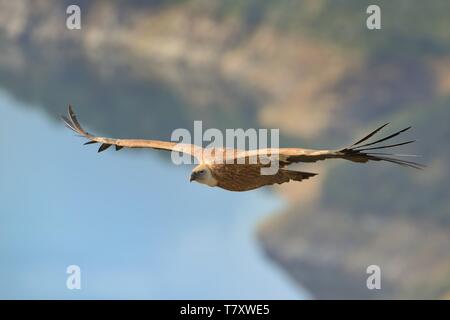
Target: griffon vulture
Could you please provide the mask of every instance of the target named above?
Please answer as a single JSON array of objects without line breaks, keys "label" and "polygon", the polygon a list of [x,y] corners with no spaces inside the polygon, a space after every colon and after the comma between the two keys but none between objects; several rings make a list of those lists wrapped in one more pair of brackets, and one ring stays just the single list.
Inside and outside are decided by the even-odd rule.
[{"label": "griffon vulture", "polygon": [[[378,145],[384,141],[389,140],[411,128],[409,127],[372,142],[366,141],[387,125],[383,125],[355,143],[348,147],[334,150],[320,150],[297,148],[275,148],[252,150],[248,151],[233,149],[234,150],[217,148],[209,150],[192,144],[181,144],[173,142],[137,139],[116,139],[94,136],[85,131],[79,123],[75,114],[69,105],[68,112],[68,117],[62,117],[66,125],[72,130],[89,140],[86,144],[101,143],[98,152],[104,151],[114,144],[116,151],[125,148],[148,148],[186,153],[198,159],[200,164],[193,169],[189,181],[195,181],[212,187],[216,186],[231,191],[247,191],[268,185],[285,183],[292,180],[299,181],[313,177],[316,173],[296,171],[285,169],[288,165],[300,162],[314,162],[327,159],[345,159],[353,162],[364,163],[371,161],[384,161],[421,170],[424,166],[418,163],[396,158],[392,156],[408,156],[378,152],[376,150],[411,144],[415,140],[385,145]],[[275,174],[267,175],[261,174],[261,168],[268,166],[267,162],[257,160],[252,162],[248,161],[251,157],[263,157],[268,155],[276,156],[279,168]],[[233,164],[228,161],[217,161],[217,154],[225,158],[236,160]],[[244,161],[238,162],[239,159]]]}]

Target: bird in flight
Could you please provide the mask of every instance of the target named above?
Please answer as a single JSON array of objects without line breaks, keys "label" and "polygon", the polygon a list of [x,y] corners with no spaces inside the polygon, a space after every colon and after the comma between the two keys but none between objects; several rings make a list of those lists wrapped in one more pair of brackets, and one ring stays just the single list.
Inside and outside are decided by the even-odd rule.
[{"label": "bird in flight", "polygon": [[[81,126],[70,104],[68,110],[68,117],[61,116],[67,127],[89,140],[86,144],[100,143],[99,153],[114,145],[117,151],[123,148],[146,148],[185,153],[196,158],[200,163],[191,171],[190,180],[213,187],[218,187],[231,191],[247,191],[269,185],[286,183],[290,181],[300,181],[314,177],[316,173],[297,171],[286,169],[288,165],[301,162],[314,162],[327,159],[343,159],[359,163],[365,163],[371,161],[383,161],[417,169],[423,169],[425,165],[397,158],[400,156],[414,156],[408,155],[378,152],[378,150],[414,143],[414,140],[384,145],[379,143],[389,140],[410,129],[409,127],[372,142],[367,141],[389,123],[383,125],[348,147],[334,150],[320,150],[297,148],[272,148],[252,150],[225,149],[219,148],[208,149],[192,144],[185,144],[165,141],[137,139],[117,139],[94,136],[84,130]],[[249,161],[253,156],[259,159],[268,155],[276,156],[279,168],[275,174],[267,175],[261,175],[261,169],[268,166],[267,162],[258,160],[253,162]],[[228,161],[217,161],[219,155],[225,157]]]}]

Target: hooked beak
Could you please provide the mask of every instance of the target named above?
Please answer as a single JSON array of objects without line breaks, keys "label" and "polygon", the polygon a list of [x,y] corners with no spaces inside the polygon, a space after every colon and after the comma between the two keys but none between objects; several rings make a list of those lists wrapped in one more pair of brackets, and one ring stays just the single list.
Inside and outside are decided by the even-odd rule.
[{"label": "hooked beak", "polygon": [[191,172],[190,181],[190,182],[195,181],[196,177],[196,175],[194,171],[192,174]]}]

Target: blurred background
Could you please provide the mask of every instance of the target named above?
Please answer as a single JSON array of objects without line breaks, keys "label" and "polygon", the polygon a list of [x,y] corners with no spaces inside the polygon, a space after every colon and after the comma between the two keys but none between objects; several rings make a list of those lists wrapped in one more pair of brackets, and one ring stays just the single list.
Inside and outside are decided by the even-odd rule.
[{"label": "blurred background", "polygon": [[[116,1],[0,0],[0,299],[92,298],[183,299],[428,298],[450,297],[450,217],[449,170],[450,108],[450,2],[409,0],[384,1],[192,0]],[[412,125],[405,138],[419,138],[417,143],[402,149],[402,153],[418,153],[429,167],[422,172],[380,163],[361,165],[336,161],[297,166],[320,174],[312,180],[243,193],[233,193],[189,183],[190,166],[173,166],[168,155],[149,150],[96,153],[96,146],[82,147],[84,141],[65,128],[59,119],[71,102],[88,131],[115,137],[168,139],[175,128],[192,129],[194,120],[203,120],[203,128],[280,128],[282,146],[321,148],[336,148],[349,144],[385,122],[391,122],[390,131]],[[366,267],[373,264],[381,266],[382,290],[366,289]],[[382,30],[366,29],[366,9],[371,3],[380,5]],[[66,289],[66,267],[73,264],[80,265],[82,290]],[[82,30],[66,29],[66,8],[72,4],[80,5]]]}]

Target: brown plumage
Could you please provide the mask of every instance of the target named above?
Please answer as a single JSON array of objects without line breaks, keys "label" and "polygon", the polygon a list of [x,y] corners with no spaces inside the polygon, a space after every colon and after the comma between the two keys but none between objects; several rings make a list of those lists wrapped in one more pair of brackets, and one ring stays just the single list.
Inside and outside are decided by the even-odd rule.
[{"label": "brown plumage", "polygon": [[255,189],[266,185],[279,184],[285,183],[291,181],[301,181],[317,175],[316,173],[302,172],[283,169],[279,169],[275,175],[261,175],[261,165],[249,164],[212,164],[212,175],[217,181],[217,186],[230,191],[246,191]]},{"label": "brown plumage", "polygon": [[[321,160],[337,158],[344,159],[354,162],[365,163],[369,161],[385,161],[400,165],[420,169],[424,168],[421,164],[397,158],[394,156],[413,156],[411,155],[391,154],[371,151],[409,144],[415,141],[409,141],[393,144],[377,145],[382,142],[393,138],[410,129],[411,127],[406,128],[381,139],[369,143],[368,140],[387,125],[386,123],[349,147],[335,150],[320,150],[296,148],[275,148],[252,150],[248,151],[233,149],[207,149],[191,144],[184,144],[155,140],[131,139],[113,139],[91,135],[82,128],[70,105],[68,111],[68,117],[62,117],[67,127],[89,140],[86,144],[100,143],[99,153],[114,145],[117,151],[123,148],[148,148],[186,153],[198,159],[200,164],[193,169],[190,180],[205,184],[211,187],[215,186],[232,191],[245,191],[255,189],[267,185],[280,184],[292,181],[300,181],[315,176],[315,173],[295,171],[284,169],[291,164],[301,162],[315,162]],[[280,169],[271,175],[261,175],[261,169],[268,166],[267,162],[262,161],[264,157],[275,156]],[[249,161],[257,159],[253,162]]]}]

